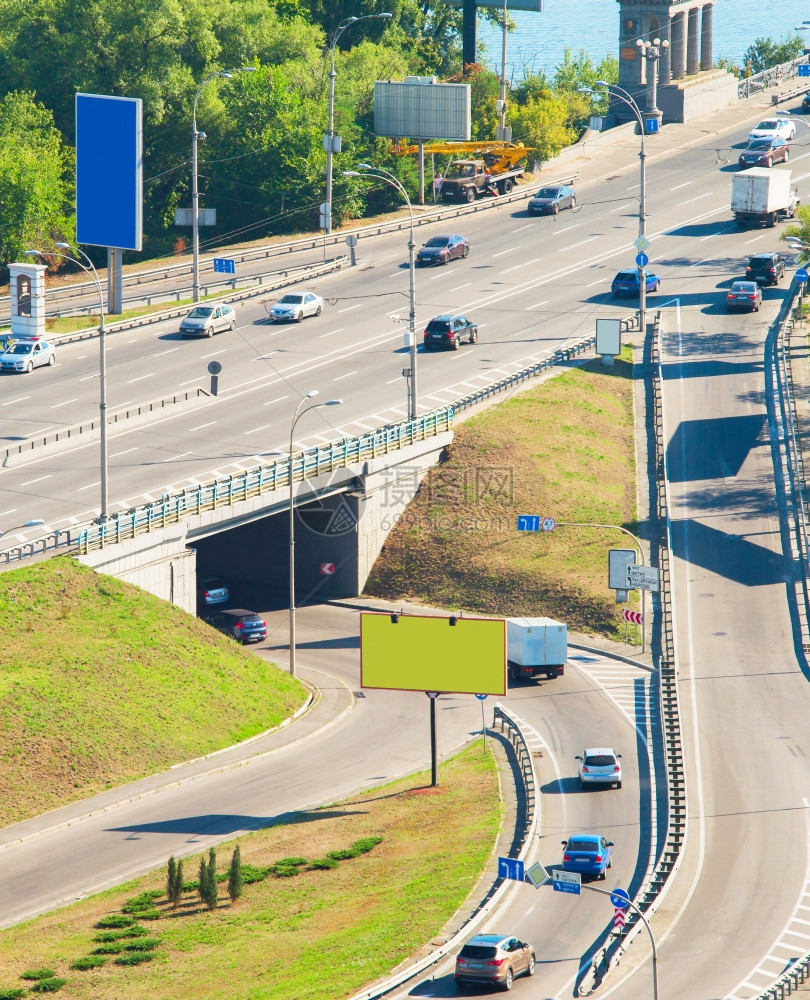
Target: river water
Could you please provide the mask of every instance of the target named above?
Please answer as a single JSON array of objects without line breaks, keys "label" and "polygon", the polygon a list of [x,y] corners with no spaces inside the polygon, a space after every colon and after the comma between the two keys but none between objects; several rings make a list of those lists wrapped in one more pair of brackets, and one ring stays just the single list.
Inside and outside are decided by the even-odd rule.
[{"label": "river water", "polygon": [[[575,56],[583,48],[596,64],[608,53],[618,54],[619,6],[616,0],[545,0],[545,11],[540,14],[523,11],[509,12],[518,29],[508,35],[507,78],[518,83],[526,74],[543,68],[550,76],[562,58],[565,48],[570,48]],[[741,64],[744,51],[759,37],[785,40],[805,18],[810,18],[810,4],[805,0],[714,0],[714,56],[730,58]],[[502,31],[479,22],[479,61],[500,73]],[[801,33],[810,48],[810,31]]]}]

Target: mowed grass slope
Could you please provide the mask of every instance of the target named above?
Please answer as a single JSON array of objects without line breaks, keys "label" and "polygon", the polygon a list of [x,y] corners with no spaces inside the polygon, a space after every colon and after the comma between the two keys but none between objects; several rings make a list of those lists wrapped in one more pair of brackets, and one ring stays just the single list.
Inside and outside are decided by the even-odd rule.
[{"label": "mowed grass slope", "polygon": [[303,703],[307,693],[298,681],[189,614],[127,583],[99,574],[66,556],[0,574],[0,799],[3,803],[3,826],[221,748],[278,725]]},{"label": "mowed grass slope", "polygon": [[[70,964],[97,949],[95,922],[120,910],[127,900],[150,889],[166,891],[166,869],[2,932],[0,939],[0,990],[22,985],[20,977],[27,969],[48,968],[68,980],[58,996],[80,1000],[337,1000],[388,974],[439,934],[473,890],[494,848],[502,813],[495,762],[479,740],[438,768],[439,787],[429,787],[429,772],[415,775],[323,808],[298,814],[290,823],[239,838],[242,864],[265,867],[289,856],[315,860],[345,849],[362,837],[383,837],[370,852],[340,862],[333,870],[303,870],[296,877],[273,877],[245,886],[243,895],[231,906],[225,884],[220,883],[217,910],[208,912],[194,892],[185,892],[181,906],[174,912],[163,897],[154,901],[162,916],[143,922],[147,936],[160,941],[149,964],[121,968],[112,955],[102,969],[71,971]],[[217,848],[218,872],[227,872],[235,841]],[[184,860],[184,879],[196,879],[200,855]]]},{"label": "mowed grass slope", "polygon": [[[560,522],[619,525],[637,533],[631,351],[628,347],[612,369],[595,360],[567,371],[490,409],[459,427],[447,461],[429,472],[416,497],[390,535],[365,588],[368,595],[503,616],[548,616],[566,623],[574,631],[616,638],[625,630],[612,590],[607,589],[608,549],[633,547],[630,539],[617,530],[563,526]],[[552,533],[517,532],[517,517],[523,513],[554,517],[559,525]]]}]

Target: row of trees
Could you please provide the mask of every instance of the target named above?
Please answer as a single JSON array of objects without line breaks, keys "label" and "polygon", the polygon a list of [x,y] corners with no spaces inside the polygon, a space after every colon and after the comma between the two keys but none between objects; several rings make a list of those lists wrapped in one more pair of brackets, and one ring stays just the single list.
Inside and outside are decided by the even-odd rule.
[{"label": "row of trees", "polygon": [[[337,58],[336,125],[345,149],[335,161],[334,215],[336,222],[396,205],[397,193],[344,179],[341,172],[364,160],[395,171],[415,193],[415,164],[390,153],[389,143],[373,134],[373,82],[378,79],[400,79],[408,73],[461,79],[460,12],[442,0],[127,0],[38,0],[37,4],[0,0],[0,102],[0,268],[30,247],[46,249],[73,234],[74,99],[76,91],[143,98],[144,104],[144,257],[151,259],[170,253],[179,233],[174,226],[174,208],[190,205],[190,150],[191,108],[201,80],[212,71],[250,65],[257,71],[209,83],[200,94],[196,121],[209,138],[200,145],[201,204],[217,209],[218,226],[202,234],[218,244],[316,227],[324,183],[329,39],[345,17],[389,11],[391,21],[368,20],[343,33]],[[533,75],[508,88],[509,120],[515,140],[536,148],[536,157],[544,160],[577,138],[593,108],[577,88],[599,79],[616,80],[618,67],[612,55],[595,65],[585,53],[567,54],[552,76]],[[493,138],[497,122],[498,76],[480,66],[471,66],[463,77],[473,85],[473,138]]]}]

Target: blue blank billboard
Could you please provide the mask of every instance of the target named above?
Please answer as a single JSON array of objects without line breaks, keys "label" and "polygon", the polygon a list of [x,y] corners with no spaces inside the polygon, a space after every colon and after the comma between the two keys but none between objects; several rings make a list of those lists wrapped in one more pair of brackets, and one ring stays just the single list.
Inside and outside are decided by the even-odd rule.
[{"label": "blue blank billboard", "polygon": [[76,93],[76,238],[78,243],[141,251],[142,241],[142,180],[143,154],[142,99],[116,97]]}]

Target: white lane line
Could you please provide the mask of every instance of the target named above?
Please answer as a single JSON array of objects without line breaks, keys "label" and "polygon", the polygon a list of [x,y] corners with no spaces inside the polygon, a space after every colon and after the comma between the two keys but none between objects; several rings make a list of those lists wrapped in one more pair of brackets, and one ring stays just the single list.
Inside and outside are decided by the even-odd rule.
[{"label": "white lane line", "polygon": [[138,382],[149,378],[154,377],[154,373],[150,373],[145,375],[137,377],[131,380],[128,380],[126,384],[133,384]]},{"label": "white lane line", "polygon": [[176,460],[181,458],[186,457],[192,454],[192,452],[180,453],[182,454],[173,455],[163,460],[164,463]]},{"label": "white lane line", "polygon": [[669,189],[671,191],[676,191],[690,185],[695,182],[691,180],[680,184]]},{"label": "white lane line", "polygon": [[562,228],[556,229],[556,228],[552,231],[554,235],[560,235],[566,232],[578,227],[579,224],[572,224]]},{"label": "white lane line", "polygon": [[89,380],[94,379],[99,377],[99,372],[98,374],[97,372],[90,375],[83,377],[78,380],[79,382],[83,382]]},{"label": "white lane line", "polygon": [[200,425],[198,425],[189,429],[189,432],[194,432],[215,424],[218,421],[211,421]]},{"label": "white lane line", "polygon": [[631,191],[640,188],[640,183],[638,183],[627,187],[629,188],[625,190]]},{"label": "white lane line", "polygon": [[704,199],[708,197],[714,197],[714,192],[704,192],[704,193],[686,202],[681,202],[680,207],[688,205]]},{"label": "white lane line", "polygon": [[501,271],[500,274],[506,274],[518,269],[540,261],[543,259],[538,257],[521,263]]},{"label": "white lane line", "polygon": [[17,399],[10,400],[0,405],[6,406],[7,405],[12,405],[16,403],[32,398],[28,394],[27,396],[21,397],[15,398]]},{"label": "white lane line", "polygon": [[452,292],[466,288],[471,286],[473,282],[468,282],[461,285],[452,287],[447,291]]},{"label": "white lane line", "polygon": [[195,378],[179,383],[180,386],[185,386],[187,385],[199,383],[200,379],[199,377],[195,377]]},{"label": "white lane line", "polygon": [[399,378],[387,381],[383,384],[391,385],[401,381],[402,376],[399,377]]},{"label": "white lane line", "polygon": [[767,234],[764,233],[757,236],[750,240],[746,241],[744,245],[748,245],[759,241],[763,239]]},{"label": "white lane line", "polygon": [[703,242],[716,236],[723,235],[729,231],[727,230],[722,230],[715,233],[710,234],[707,236],[700,239],[699,242]]},{"label": "white lane line", "polygon": [[288,398],[287,394],[280,397],[277,397],[262,404],[264,406],[273,404],[284,400]]},{"label": "white lane line", "polygon": [[334,378],[333,381],[338,381],[346,378],[358,373],[358,370],[353,370],[355,371],[348,372]]},{"label": "white lane line", "polygon": [[585,287],[589,288],[599,284],[602,284],[605,280],[604,278],[600,278],[593,282],[586,285]]},{"label": "white lane line", "polygon": [[362,307],[362,303],[357,303],[357,304],[343,308],[343,309],[338,310],[339,313],[343,313],[357,309]]},{"label": "white lane line", "polygon": [[246,435],[252,434],[269,428],[273,426],[272,424],[263,425],[258,427],[253,428],[243,433]]},{"label": "white lane line", "polygon": [[0,517],[4,517],[16,512],[17,508],[13,508],[2,512],[0,512]]},{"label": "white lane line", "polygon": [[593,241],[599,238],[598,236],[594,236],[569,246],[563,248],[563,252],[579,247],[585,244]]},{"label": "white lane line", "polygon": [[277,351],[272,351],[268,353],[263,355],[258,356],[253,360],[259,361],[268,359],[276,354],[281,353],[278,349]]},{"label": "white lane line", "polygon": [[78,488],[78,492],[93,488],[100,485],[100,481],[96,481],[85,486]]},{"label": "white lane line", "polygon": [[503,251],[501,251],[492,255],[494,259],[495,258],[515,251],[516,250],[520,249],[520,247],[516,246],[515,247],[511,247]]},{"label": "white lane line", "polygon": [[211,357],[213,357],[226,352],[226,347],[217,351],[201,356],[201,359],[205,359]]},{"label": "white lane line", "polygon": [[430,276],[429,280],[435,280],[444,276],[440,273]]},{"label": "white lane line", "polygon": [[50,474],[28,481],[24,482],[19,485],[23,486],[27,486],[44,480],[48,478],[52,478],[52,474]]},{"label": "white lane line", "polygon": [[164,351],[156,353],[153,357],[159,357],[172,352],[179,350],[179,347],[174,347]]},{"label": "white lane line", "polygon": [[613,214],[631,206],[632,203],[626,203],[622,205],[609,211],[608,214]]},{"label": "white lane line", "polygon": [[117,458],[137,450],[137,447],[134,447],[118,453],[114,453],[110,455],[110,458]]},{"label": "white lane line", "polygon": [[543,305],[548,304],[548,300],[544,300],[542,301],[534,304],[527,307],[525,308],[530,309],[535,308]]},{"label": "white lane line", "polygon": [[328,337],[338,333],[343,332],[343,328],[339,328],[320,335],[321,339],[322,338]]},{"label": "white lane line", "polygon": [[62,406],[67,405],[73,402],[77,401],[78,397],[72,399],[60,402],[59,404],[53,404],[51,408],[58,408]]},{"label": "white lane line", "polygon": [[48,425],[44,427],[31,432],[30,437],[35,437],[43,433],[48,430],[52,429],[53,425]]},{"label": "white lane line", "polygon": [[534,223],[530,223],[525,225],[524,225],[512,230],[513,233],[522,231],[534,225]]}]

